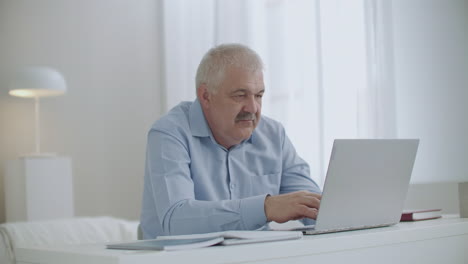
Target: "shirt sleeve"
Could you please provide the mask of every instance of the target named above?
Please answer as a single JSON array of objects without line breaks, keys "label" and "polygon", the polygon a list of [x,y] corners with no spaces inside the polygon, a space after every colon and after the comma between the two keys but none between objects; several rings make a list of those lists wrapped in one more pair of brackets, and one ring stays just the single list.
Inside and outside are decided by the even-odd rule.
[{"label": "shirt sleeve", "polygon": [[259,228],[265,224],[267,220],[264,211],[264,202],[266,195],[255,196],[243,199],[215,201],[206,201],[196,200],[194,190],[194,183],[191,177],[190,166],[191,160],[187,144],[181,139],[167,133],[153,130],[148,136],[147,157],[147,176],[145,180],[145,185],[149,185],[150,192],[144,194],[143,199],[151,199],[155,209],[163,234],[158,235],[170,235],[214,232],[228,230],[251,230]]},{"label": "shirt sleeve", "polygon": [[297,154],[295,149],[291,142],[283,130],[283,139],[284,137],[282,152],[283,153],[282,158],[283,166],[280,193],[288,193],[296,191],[306,190],[315,193],[321,193],[320,189],[316,183],[310,176],[310,172],[309,165]]},{"label": "shirt sleeve", "polygon": [[[310,172],[309,165],[301,158],[300,158],[291,142],[284,132],[283,153],[283,167],[280,191],[280,193],[290,193],[290,192],[306,190],[315,193],[321,194],[321,190],[316,183],[310,176]],[[315,224],[315,220],[306,218],[300,220],[305,225],[311,225]]]}]

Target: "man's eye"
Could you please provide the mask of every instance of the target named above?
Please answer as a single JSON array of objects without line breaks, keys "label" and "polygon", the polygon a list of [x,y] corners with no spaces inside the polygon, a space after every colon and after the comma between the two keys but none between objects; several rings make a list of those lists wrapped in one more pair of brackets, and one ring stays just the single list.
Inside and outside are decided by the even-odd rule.
[{"label": "man's eye", "polygon": [[263,96],[263,94],[257,94],[256,97],[258,98],[262,98]]}]

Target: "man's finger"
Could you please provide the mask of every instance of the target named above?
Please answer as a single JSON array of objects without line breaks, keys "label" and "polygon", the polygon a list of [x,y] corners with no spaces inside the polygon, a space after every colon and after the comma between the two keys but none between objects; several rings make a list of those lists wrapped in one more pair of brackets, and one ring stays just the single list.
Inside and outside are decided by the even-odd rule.
[{"label": "man's finger", "polygon": [[311,208],[303,205],[298,207],[299,208],[299,212],[300,218],[307,218],[316,219],[318,214],[318,210],[315,208]]},{"label": "man's finger", "polygon": [[319,199],[320,200],[322,196],[321,194],[317,193],[315,193],[307,191],[297,191],[299,192],[292,193],[290,194],[294,194],[300,196],[314,197]]},{"label": "man's finger", "polygon": [[308,191],[307,196],[312,197],[314,197],[320,200],[321,200],[322,196],[321,194],[309,192]]},{"label": "man's finger", "polygon": [[304,205],[310,208],[314,208],[319,209],[320,207],[320,199],[314,196],[304,196],[299,199],[299,204]]}]

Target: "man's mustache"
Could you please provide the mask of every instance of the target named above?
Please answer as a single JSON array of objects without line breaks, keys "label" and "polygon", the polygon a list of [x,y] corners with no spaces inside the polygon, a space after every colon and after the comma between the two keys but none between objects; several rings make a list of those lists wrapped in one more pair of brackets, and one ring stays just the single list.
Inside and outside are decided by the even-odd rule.
[{"label": "man's mustache", "polygon": [[235,120],[236,121],[255,121],[256,119],[256,115],[252,113],[246,112],[242,112],[238,114]]}]

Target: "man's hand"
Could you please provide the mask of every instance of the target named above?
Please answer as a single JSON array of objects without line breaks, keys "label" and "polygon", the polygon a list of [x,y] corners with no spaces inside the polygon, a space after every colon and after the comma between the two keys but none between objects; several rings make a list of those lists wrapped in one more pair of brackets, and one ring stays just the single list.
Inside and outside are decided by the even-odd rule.
[{"label": "man's hand", "polygon": [[296,220],[306,218],[316,219],[320,205],[321,195],[319,194],[313,193],[306,191],[299,191],[290,193],[273,196],[267,196],[264,203],[265,213],[268,221],[274,221],[279,223],[283,223],[292,220]]}]

